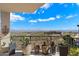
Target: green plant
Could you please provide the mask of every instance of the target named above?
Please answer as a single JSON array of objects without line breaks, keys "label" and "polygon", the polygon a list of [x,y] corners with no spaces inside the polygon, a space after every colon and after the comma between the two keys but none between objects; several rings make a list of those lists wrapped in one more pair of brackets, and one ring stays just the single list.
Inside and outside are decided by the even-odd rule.
[{"label": "green plant", "polygon": [[29,39],[25,37],[22,37],[24,38],[20,40],[22,43],[22,47],[26,47],[29,43]]},{"label": "green plant", "polygon": [[70,35],[67,35],[63,36],[64,41],[64,45],[73,46],[74,44],[74,40]]},{"label": "green plant", "polygon": [[79,48],[75,47],[71,47],[69,50],[69,55],[72,56],[78,56],[79,55],[79,51],[77,49]]}]

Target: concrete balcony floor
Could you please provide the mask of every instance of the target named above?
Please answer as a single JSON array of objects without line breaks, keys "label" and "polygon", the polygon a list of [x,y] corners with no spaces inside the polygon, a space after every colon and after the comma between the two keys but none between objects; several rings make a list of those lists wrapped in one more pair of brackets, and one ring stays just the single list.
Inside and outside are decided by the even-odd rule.
[{"label": "concrete balcony floor", "polygon": [[[57,52],[53,55],[54,54],[43,55],[42,53],[36,54],[33,53],[30,55],[29,56],[59,56],[59,52]],[[22,51],[20,50],[16,50],[16,51],[15,55],[12,56],[23,56],[22,53]],[[9,56],[9,53],[0,53],[0,56]],[[27,56],[29,55],[25,55]]]}]

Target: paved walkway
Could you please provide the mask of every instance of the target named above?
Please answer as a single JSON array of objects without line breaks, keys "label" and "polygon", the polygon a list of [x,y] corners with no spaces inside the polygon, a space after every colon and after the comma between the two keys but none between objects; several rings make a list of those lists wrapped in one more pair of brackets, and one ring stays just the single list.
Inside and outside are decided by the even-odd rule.
[{"label": "paved walkway", "polygon": [[[20,50],[16,50],[16,52],[14,56],[22,56],[22,51]],[[0,53],[0,56],[9,56],[9,53]]]},{"label": "paved walkway", "polygon": [[[13,56],[23,56],[22,53],[22,51],[20,50],[16,50],[16,54]],[[0,53],[0,56],[9,56],[9,53]],[[28,56],[46,56],[44,55],[40,53],[39,55],[35,55],[33,52],[31,55]],[[55,55],[50,55],[52,54],[46,55],[49,56],[59,56],[59,52],[56,52]]]}]

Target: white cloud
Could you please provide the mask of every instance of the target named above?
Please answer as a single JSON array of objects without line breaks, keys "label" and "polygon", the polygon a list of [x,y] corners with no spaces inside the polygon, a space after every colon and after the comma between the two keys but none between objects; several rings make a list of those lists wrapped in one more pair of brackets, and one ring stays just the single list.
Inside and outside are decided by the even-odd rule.
[{"label": "white cloud", "polygon": [[61,5],[66,4],[64,3],[58,3]]},{"label": "white cloud", "polygon": [[48,3],[47,3],[45,4],[40,8],[48,9],[52,4]]},{"label": "white cloud", "polygon": [[21,21],[25,19],[25,18],[19,15],[17,15],[14,13],[10,13],[10,20],[13,22],[20,20],[21,20]]},{"label": "white cloud", "polygon": [[68,7],[68,5],[66,4],[64,4],[64,7]]},{"label": "white cloud", "polygon": [[32,23],[41,22],[46,22],[55,20],[55,18],[53,17],[49,17],[51,18],[43,19],[32,20],[28,21]]},{"label": "white cloud", "polygon": [[73,6],[76,4],[72,3],[72,7]]},{"label": "white cloud", "polygon": [[55,20],[55,18],[53,17],[51,17],[47,19],[38,19],[39,22],[45,22]]},{"label": "white cloud", "polygon": [[26,12],[21,13],[24,14],[26,14]]},{"label": "white cloud", "polygon": [[78,15],[76,14],[74,15],[70,15],[65,18],[68,19],[69,19],[74,17]]},{"label": "white cloud", "polygon": [[37,13],[37,10],[36,10],[32,13],[35,14]]},{"label": "white cloud", "polygon": [[41,14],[39,11],[38,14]]},{"label": "white cloud", "polygon": [[38,9],[33,12],[33,14],[39,13],[38,14],[44,13],[44,10],[49,9],[47,8],[51,7],[52,4],[51,3],[47,3],[45,4],[41,7],[40,8],[39,12]]},{"label": "white cloud", "polygon": [[57,20],[58,19],[62,17],[60,15],[56,15]]},{"label": "white cloud", "polygon": [[43,9],[37,10],[39,9],[35,10],[32,14],[37,14],[35,13],[39,14],[44,13],[45,10]]},{"label": "white cloud", "polygon": [[79,3],[77,3],[75,4],[79,6]]},{"label": "white cloud", "polygon": [[44,10],[41,12],[44,13]]},{"label": "white cloud", "polygon": [[65,18],[68,19],[69,19],[73,17],[73,15],[70,15]]},{"label": "white cloud", "polygon": [[36,20],[31,20],[28,22],[32,23],[36,23],[38,21]]}]

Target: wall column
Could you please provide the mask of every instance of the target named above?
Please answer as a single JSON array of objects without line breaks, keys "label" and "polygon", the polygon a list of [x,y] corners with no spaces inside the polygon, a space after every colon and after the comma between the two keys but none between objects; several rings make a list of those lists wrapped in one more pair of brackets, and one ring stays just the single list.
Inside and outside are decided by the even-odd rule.
[{"label": "wall column", "polygon": [[10,12],[2,12],[1,10],[1,30],[2,36],[1,43],[2,47],[9,47],[10,39]]}]

